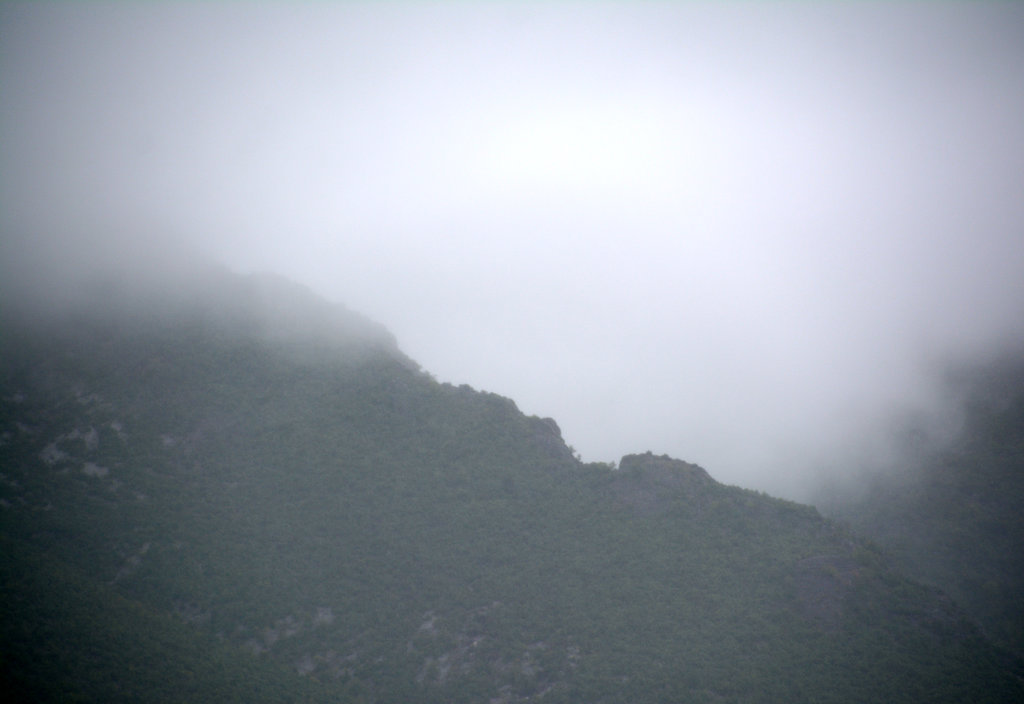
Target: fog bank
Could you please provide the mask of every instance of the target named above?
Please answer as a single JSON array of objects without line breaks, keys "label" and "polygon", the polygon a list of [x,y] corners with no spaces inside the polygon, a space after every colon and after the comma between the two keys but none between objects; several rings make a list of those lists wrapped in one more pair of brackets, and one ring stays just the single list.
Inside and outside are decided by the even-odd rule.
[{"label": "fog bank", "polygon": [[155,252],[153,241],[181,240],[239,271],[267,270],[286,275],[386,325],[407,354],[441,379],[509,395],[525,412],[554,417],[583,459],[607,461],[647,449],[699,463],[719,480],[795,496],[813,475],[869,462],[891,451],[886,439],[906,410],[933,417],[935,429],[949,427],[940,379],[947,365],[1019,345],[1024,329],[1024,6],[1009,3],[663,4],[141,4],[14,4],[0,8],[0,219],[2,255],[12,276],[44,289],[108,259],[158,272],[171,259]]}]

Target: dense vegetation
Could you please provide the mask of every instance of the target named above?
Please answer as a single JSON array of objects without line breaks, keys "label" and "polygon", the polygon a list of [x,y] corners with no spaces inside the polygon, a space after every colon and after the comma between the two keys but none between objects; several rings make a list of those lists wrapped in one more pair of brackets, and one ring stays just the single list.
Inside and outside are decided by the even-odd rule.
[{"label": "dense vegetation", "polygon": [[650,453],[623,457],[619,467],[578,462],[552,420],[524,416],[508,398],[437,382],[402,355],[383,330],[280,285],[224,276],[213,295],[180,296],[170,304],[138,308],[117,287],[93,293],[72,311],[31,321],[8,310],[0,343],[0,540],[4,553],[0,677],[25,701],[665,702],[672,701],[1018,701],[1024,698],[1020,661],[992,646],[943,594],[903,578],[879,551],[804,506],[717,483],[700,467]]},{"label": "dense vegetation", "polygon": [[942,588],[977,619],[996,641],[1020,654],[1024,654],[1024,493],[1024,355],[1012,355],[986,364],[963,368],[950,377],[950,384],[963,409],[963,427],[953,441],[936,446],[926,443],[909,456],[900,468],[871,476],[867,491],[854,493],[839,491],[823,492],[821,506],[890,550],[902,570],[919,580]]}]

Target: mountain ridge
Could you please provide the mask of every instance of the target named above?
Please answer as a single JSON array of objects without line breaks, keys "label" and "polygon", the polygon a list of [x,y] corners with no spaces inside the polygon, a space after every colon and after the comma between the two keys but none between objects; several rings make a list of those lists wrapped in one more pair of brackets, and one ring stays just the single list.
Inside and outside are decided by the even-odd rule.
[{"label": "mountain ridge", "polygon": [[[210,638],[227,648],[226,673],[246,671],[247,662],[272,663],[265,700],[286,699],[289,690],[310,701],[449,702],[836,701],[1011,701],[1023,693],[1020,662],[992,646],[945,596],[903,578],[878,550],[809,507],[719,483],[699,466],[650,453],[623,456],[618,468],[577,460],[553,420],[524,416],[510,398],[434,381],[374,327],[355,322],[323,337],[307,326],[343,309],[319,304],[293,329],[291,309],[309,297],[273,310],[230,302],[259,300],[246,279],[221,272],[224,295],[182,308],[134,308],[127,318],[91,303],[67,315],[36,320],[7,316],[0,348],[0,480],[0,534],[38,574],[60,575],[41,596],[21,588],[18,573],[5,575],[4,591],[21,597],[4,605],[3,677],[43,700],[77,692],[86,700],[183,700],[163,689],[140,695],[139,681],[190,682],[190,700],[254,697],[253,691],[174,659],[164,665],[152,657],[133,681],[73,681],[83,653],[30,635],[43,632],[35,607],[47,600],[75,605],[81,579],[101,595],[79,608],[61,636],[80,645],[80,618],[104,624],[97,636],[133,631],[138,607],[198,632],[194,642],[160,625],[166,643],[201,660]],[[107,647],[104,671],[130,673]],[[140,652],[157,653],[165,646],[149,643]]]}]

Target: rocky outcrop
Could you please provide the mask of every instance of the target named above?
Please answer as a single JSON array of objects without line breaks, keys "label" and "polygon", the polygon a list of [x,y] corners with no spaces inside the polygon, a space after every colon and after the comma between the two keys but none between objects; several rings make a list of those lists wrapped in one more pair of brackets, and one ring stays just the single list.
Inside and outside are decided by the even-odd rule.
[{"label": "rocky outcrop", "polygon": [[690,500],[697,499],[708,490],[719,484],[703,469],[698,465],[674,459],[665,455],[656,456],[648,452],[644,454],[627,455],[622,458],[613,485],[618,504],[640,515],[652,515],[664,512],[676,497],[685,497]]}]

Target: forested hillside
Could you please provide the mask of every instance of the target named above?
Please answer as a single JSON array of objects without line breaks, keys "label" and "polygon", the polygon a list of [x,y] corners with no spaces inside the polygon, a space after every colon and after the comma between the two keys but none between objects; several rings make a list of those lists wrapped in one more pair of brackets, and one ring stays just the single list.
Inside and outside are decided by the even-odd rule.
[{"label": "forested hillside", "polygon": [[963,427],[952,442],[935,447],[927,445],[902,466],[871,477],[865,492],[823,492],[821,505],[830,513],[876,541],[890,551],[905,574],[943,589],[967,610],[996,641],[1024,655],[1024,439],[1024,356],[1012,355],[989,363],[962,368],[949,379],[963,412]]},{"label": "forested hillside", "polygon": [[25,701],[653,702],[688,701],[943,702],[1024,700],[1021,661],[992,645],[947,596],[905,578],[878,549],[805,506],[719,483],[699,466],[651,453],[624,456],[618,466],[580,463],[563,440],[555,420],[524,416],[507,397],[437,382],[401,353],[384,329],[285,282],[217,273],[209,284],[167,294],[158,304],[118,285],[99,287],[62,310],[34,311],[6,306],[0,348],[0,535],[3,547],[0,665],[3,687]]}]

